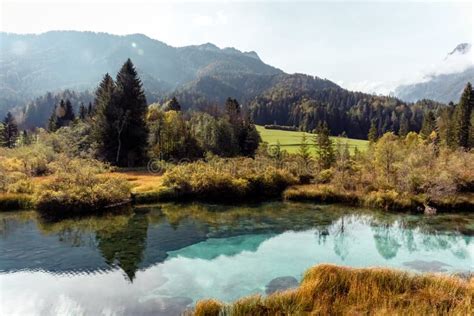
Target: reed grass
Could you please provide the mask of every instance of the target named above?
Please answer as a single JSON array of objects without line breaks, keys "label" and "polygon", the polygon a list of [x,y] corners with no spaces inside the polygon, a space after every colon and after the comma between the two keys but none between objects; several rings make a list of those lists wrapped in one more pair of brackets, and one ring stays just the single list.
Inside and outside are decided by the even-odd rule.
[{"label": "reed grass", "polygon": [[474,278],[467,280],[452,276],[446,276],[431,274],[418,274],[383,268],[354,268],[342,267],[329,264],[322,264],[309,269],[305,274],[300,286],[296,289],[278,292],[266,297],[258,295],[243,298],[232,303],[227,304],[213,300],[206,300],[198,302],[194,311],[194,315],[202,316],[229,315],[345,315],[472,315],[474,311]]}]

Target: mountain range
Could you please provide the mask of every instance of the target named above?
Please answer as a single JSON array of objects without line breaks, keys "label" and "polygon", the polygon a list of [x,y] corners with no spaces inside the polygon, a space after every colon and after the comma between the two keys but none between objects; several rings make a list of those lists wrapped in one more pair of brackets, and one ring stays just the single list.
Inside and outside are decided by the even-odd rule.
[{"label": "mountain range", "polygon": [[[205,108],[223,104],[228,97],[233,97],[246,106],[255,122],[261,124],[294,125],[304,130],[312,130],[322,121],[327,121],[335,135],[345,133],[352,137],[365,138],[371,125],[375,123],[380,134],[389,131],[398,132],[402,125],[416,131],[420,129],[424,111],[444,106],[434,101],[406,102],[400,99],[413,101],[430,97],[440,100],[447,96],[455,98],[472,74],[460,78],[458,73],[451,87],[443,75],[422,84],[429,85],[436,81],[440,88],[424,88],[425,94],[419,93],[422,89],[417,86],[397,89],[399,98],[379,96],[346,90],[329,80],[302,74],[288,74],[277,68],[263,62],[255,52],[243,52],[233,48],[220,48],[210,43],[181,47],[174,47],[140,34],[120,36],[103,33],[68,31],[53,31],[37,35],[24,35],[0,33],[1,54],[0,59],[0,116],[13,109],[23,128],[32,128],[45,125],[54,107],[61,99],[69,98],[76,110],[82,102],[86,104],[93,100],[93,92],[105,73],[115,74],[127,58],[131,58],[142,80],[148,103],[161,102],[173,96],[177,97],[183,108]],[[460,46],[451,55],[464,55],[471,47]]]},{"label": "mountain range", "polygon": [[453,102],[457,103],[467,82],[474,83],[474,67],[471,55],[471,43],[461,43],[454,48],[437,67],[436,72],[427,74],[420,82],[400,86],[394,91],[397,97],[406,101],[413,102],[423,99],[430,99],[445,103]]},{"label": "mountain range", "polygon": [[24,35],[0,33],[1,56],[0,61],[0,108],[13,107],[24,104],[27,100],[48,92],[69,89],[78,91],[95,89],[102,77],[106,73],[115,74],[126,59],[131,58],[137,68],[150,102],[177,89],[199,91],[203,85],[216,85],[215,90],[224,90],[230,95],[243,88],[251,88],[252,83],[262,77],[266,78],[283,74],[281,70],[263,63],[255,52],[242,52],[234,48],[221,49],[211,43],[175,48],[141,34],[121,36],[102,33],[67,31],[53,31],[37,35]]}]

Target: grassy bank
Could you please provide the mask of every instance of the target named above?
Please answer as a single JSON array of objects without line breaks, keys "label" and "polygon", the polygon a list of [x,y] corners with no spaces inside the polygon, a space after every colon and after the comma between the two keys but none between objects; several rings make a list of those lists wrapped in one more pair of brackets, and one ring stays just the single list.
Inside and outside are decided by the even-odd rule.
[{"label": "grassy bank", "polygon": [[[204,165],[200,165],[201,170],[197,170],[194,164],[174,171],[165,176],[144,171],[119,171],[102,173],[99,178],[127,182],[131,191],[120,197],[124,200],[130,200],[135,204],[153,203],[167,201],[178,201],[186,199],[234,200],[230,197],[238,197],[247,201],[255,197],[264,198],[280,198],[290,201],[302,201],[322,203],[342,203],[350,205],[377,208],[392,211],[422,211],[426,202],[426,195],[416,195],[400,194],[392,190],[378,191],[353,191],[340,189],[331,184],[296,184],[297,180],[290,175],[281,173],[272,175],[257,174],[250,171],[245,175],[235,178],[229,174],[216,175],[208,172]],[[459,193],[448,198],[437,200],[430,200],[428,204],[442,211],[472,211],[474,204],[474,193]],[[0,207],[2,211],[32,208],[36,207],[34,193],[0,193]],[[33,187],[43,188],[57,181],[53,176],[33,178]],[[120,203],[118,199],[113,203]]]},{"label": "grassy bank", "polygon": [[[330,184],[312,184],[310,185],[298,185],[290,187],[283,192],[283,199],[290,201],[305,201],[329,203],[344,203],[352,205],[378,208],[391,211],[407,211],[424,210],[425,206],[428,202],[426,195],[422,194],[417,195],[413,194],[401,194],[393,190],[364,191],[358,190],[350,191],[337,188]],[[474,193],[458,193],[457,195],[442,199],[429,199],[429,205],[439,210],[472,211],[474,204]]]},{"label": "grassy bank", "polygon": [[5,211],[23,209],[27,209],[34,207],[33,197],[29,194],[19,193],[0,193],[0,211]]},{"label": "grassy bank", "polygon": [[199,316],[228,315],[297,315],[307,314],[328,315],[357,315],[361,314],[380,315],[469,315],[473,313],[474,295],[474,277],[468,281],[453,277],[434,275],[417,275],[389,269],[375,268],[358,269],[322,264],[309,269],[305,274],[300,286],[296,289],[278,292],[266,297],[257,295],[243,298],[230,304],[226,304],[215,300],[205,300],[198,302],[192,314]]},{"label": "grassy bank", "polygon": [[[302,136],[306,135],[308,142],[313,142],[315,134],[297,131],[290,131],[270,129],[266,129],[262,126],[256,126],[256,127],[262,139],[262,141],[266,142],[270,145],[274,145],[278,142],[280,143],[281,149],[286,151],[291,154],[297,153],[299,148],[301,144]],[[352,153],[356,147],[361,151],[365,151],[368,147],[368,141],[364,140],[354,139],[342,137],[330,137],[334,144],[341,143],[347,143]],[[312,145],[311,152],[315,156],[315,149]]]}]

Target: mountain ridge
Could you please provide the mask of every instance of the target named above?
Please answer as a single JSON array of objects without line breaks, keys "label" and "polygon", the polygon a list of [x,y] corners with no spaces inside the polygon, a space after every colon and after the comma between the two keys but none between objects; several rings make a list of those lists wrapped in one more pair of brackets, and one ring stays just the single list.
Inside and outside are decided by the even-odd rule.
[{"label": "mountain ridge", "polygon": [[448,103],[450,102],[457,103],[467,82],[474,82],[474,66],[467,55],[471,53],[472,45],[469,43],[460,43],[450,52],[446,56],[438,66],[435,73],[430,73],[425,76],[422,81],[409,84],[405,84],[398,86],[395,90],[395,95],[401,99],[410,102],[415,102],[422,99],[431,99],[439,102]]},{"label": "mountain ridge", "polygon": [[105,73],[114,74],[128,57],[132,59],[141,77],[150,102],[151,102],[200,77],[226,73],[236,73],[254,75],[267,75],[284,74],[282,70],[264,63],[255,52],[244,52],[232,47],[220,48],[213,44],[209,43],[179,47],[174,47],[143,34],[116,35],[102,32],[58,31],[52,31],[39,34],[20,34],[0,32],[0,43],[2,48],[0,58],[0,113],[2,108],[23,105],[26,101],[50,91],[70,89],[81,91],[94,89]]}]

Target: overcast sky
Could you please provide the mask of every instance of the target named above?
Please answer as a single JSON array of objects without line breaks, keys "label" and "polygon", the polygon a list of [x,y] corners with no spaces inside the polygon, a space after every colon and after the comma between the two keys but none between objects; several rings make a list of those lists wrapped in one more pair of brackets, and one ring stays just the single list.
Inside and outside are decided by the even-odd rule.
[{"label": "overcast sky", "polygon": [[470,1],[458,2],[448,0],[435,2],[400,0],[396,2],[380,1],[363,2],[351,1],[312,1],[308,2],[280,1],[232,1],[192,2],[140,1],[87,0],[79,2],[67,1],[55,2],[15,0],[1,0],[1,31],[20,33],[38,33],[54,30],[84,30],[117,34],[141,33],[174,46],[180,46],[210,42],[220,47],[234,47],[244,51],[255,50],[263,61],[290,73],[301,72],[333,80],[345,87],[372,92],[386,92],[398,83],[418,80],[424,73],[438,69],[438,65],[457,44],[464,42],[473,42],[473,6]]}]

